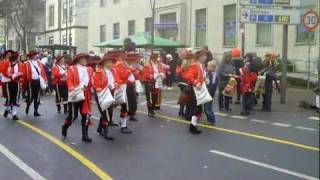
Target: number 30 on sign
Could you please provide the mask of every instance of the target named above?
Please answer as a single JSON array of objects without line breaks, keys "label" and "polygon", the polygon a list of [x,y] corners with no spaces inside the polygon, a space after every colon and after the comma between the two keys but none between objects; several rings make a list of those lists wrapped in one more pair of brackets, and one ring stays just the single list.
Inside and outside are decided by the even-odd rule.
[{"label": "number 30 on sign", "polygon": [[302,22],[305,28],[306,28],[310,31],[314,31],[318,26],[320,24],[319,21],[319,17],[317,13],[311,10],[309,10],[309,11],[305,13],[302,19]]}]

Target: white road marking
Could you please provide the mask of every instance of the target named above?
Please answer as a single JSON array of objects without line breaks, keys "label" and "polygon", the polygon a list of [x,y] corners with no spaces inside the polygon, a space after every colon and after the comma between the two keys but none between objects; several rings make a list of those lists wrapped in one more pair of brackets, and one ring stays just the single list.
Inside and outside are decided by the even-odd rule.
[{"label": "white road marking", "polygon": [[33,169],[16,156],[5,147],[1,144],[0,145],[0,152],[4,155],[25,173],[31,177],[31,179],[36,180],[46,180],[46,179]]},{"label": "white road marking", "polygon": [[256,119],[252,119],[249,121],[253,122],[262,123],[267,123],[267,121],[260,120]]},{"label": "white road marking", "polygon": [[233,115],[234,116],[230,116],[231,118],[240,119],[246,119],[246,117]]},{"label": "white road marking", "polygon": [[294,127],[297,129],[309,131],[316,131],[316,129],[312,128],[305,127],[301,126],[296,126],[298,127]]},{"label": "white road marking", "polygon": [[293,126],[291,124],[277,123],[272,123],[272,125],[283,127],[288,127]]},{"label": "white road marking", "polygon": [[143,102],[141,102],[140,105],[144,105],[148,102],[145,101]]},{"label": "white road marking", "polygon": [[180,106],[176,105],[171,105],[168,107],[176,108],[180,108]]},{"label": "white road marking", "polygon": [[228,116],[228,114],[217,112],[215,112],[215,115],[222,116]]},{"label": "white road marking", "polygon": [[318,117],[310,117],[307,119],[313,120],[320,121],[320,118]]},{"label": "white road marking", "polygon": [[223,152],[214,150],[210,150],[209,152],[215,154],[226,157],[228,158],[237,160],[243,162],[251,164],[268,169],[269,169],[286,174],[297,177],[302,179],[311,180],[319,180],[318,178],[300,173],[298,172],[291,171],[287,169],[285,169],[275,166],[260,162],[237,156]]},{"label": "white road marking", "polygon": [[167,101],[163,103],[170,104],[177,104],[177,101]]}]

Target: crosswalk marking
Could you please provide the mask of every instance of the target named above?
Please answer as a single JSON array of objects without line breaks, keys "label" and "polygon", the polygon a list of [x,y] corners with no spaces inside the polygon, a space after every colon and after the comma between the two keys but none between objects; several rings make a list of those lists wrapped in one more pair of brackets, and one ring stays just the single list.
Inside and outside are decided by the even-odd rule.
[{"label": "crosswalk marking", "polygon": [[246,119],[246,117],[233,115],[234,116],[230,116],[231,118],[240,119]]},{"label": "crosswalk marking", "polygon": [[30,176],[31,179],[36,180],[46,180],[46,178],[45,178],[36,171],[29,166],[19,158],[11,152],[4,146],[1,143],[0,146],[0,152],[5,156],[25,173],[29,176]]},{"label": "crosswalk marking", "polygon": [[228,116],[228,114],[217,112],[215,112],[215,115],[222,116]]}]

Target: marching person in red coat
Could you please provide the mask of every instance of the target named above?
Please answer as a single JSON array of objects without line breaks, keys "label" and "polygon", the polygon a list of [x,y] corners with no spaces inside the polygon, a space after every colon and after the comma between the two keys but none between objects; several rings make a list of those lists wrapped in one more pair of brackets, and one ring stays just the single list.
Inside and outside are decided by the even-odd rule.
[{"label": "marching person in red coat", "polygon": [[150,117],[154,117],[155,115],[154,111],[156,107],[160,104],[159,100],[161,97],[161,89],[158,87],[156,87],[156,81],[159,77],[162,82],[165,76],[165,74],[163,68],[159,62],[158,61],[159,55],[155,53],[154,53],[150,55],[150,59],[149,60],[144,66],[143,70],[143,74],[145,81],[145,91],[147,103],[148,111],[148,116]]},{"label": "marching person in red coat", "polygon": [[6,108],[4,115],[6,119],[8,115],[11,111],[13,121],[14,120],[19,120],[17,113],[19,105],[19,101],[20,87],[22,80],[22,74],[23,76],[22,67],[22,63],[18,62],[19,52],[15,52],[10,56],[9,60],[6,60],[2,62],[2,70],[3,80],[7,80],[6,81],[3,85],[6,92],[7,97]]},{"label": "marching person in red coat", "polygon": [[86,66],[89,58],[89,55],[85,53],[82,53],[75,56],[73,60],[73,65],[68,68],[67,73],[68,97],[68,115],[62,127],[62,137],[66,137],[69,126],[71,126],[73,121],[77,119],[79,111],[81,115],[82,137],[82,141],[87,143],[91,143],[92,139],[88,135],[88,128],[91,123],[89,118],[89,114],[91,110],[90,104],[91,102],[91,95],[90,78],[93,74],[93,68]]},{"label": "marching person in red coat", "polygon": [[38,53],[39,52],[33,51],[32,51],[27,55],[29,59],[28,61],[24,63],[23,68],[23,72],[24,88],[27,92],[26,103],[27,101],[26,109],[25,111],[27,115],[29,113],[29,109],[32,102],[34,103],[34,116],[41,116],[38,111],[38,108],[40,104],[40,100],[41,82],[42,80],[47,81],[47,78],[44,66],[43,65],[37,57]]},{"label": "marching person in red coat", "polygon": [[6,84],[9,80],[9,79],[4,77],[3,74],[4,69],[3,68],[3,64],[7,61],[11,61],[9,60],[12,54],[14,54],[14,51],[12,50],[8,50],[6,51],[5,51],[0,62],[0,73],[1,77],[2,93],[2,98],[3,96],[6,100],[5,105],[4,103],[5,109],[4,116],[7,116],[9,114],[10,110],[10,108],[8,104],[7,92],[5,88],[5,82]]},{"label": "marching person in red coat", "polygon": [[[126,94],[127,92],[127,103],[125,103],[121,105],[120,115],[121,131],[122,133],[127,134],[131,134],[132,132],[127,126],[127,116],[130,116],[131,120],[135,113],[137,109],[137,100],[135,88],[135,83],[136,77],[134,77],[138,75],[136,69],[134,69],[132,65],[138,61],[139,59],[140,61],[140,55],[135,53],[131,53],[124,55],[124,60],[118,60],[116,64],[115,65],[116,73],[118,74],[119,80],[119,86],[122,85],[126,84],[127,85]],[[127,104],[128,102],[128,107],[127,109]]]},{"label": "marching person in red coat", "polygon": [[60,55],[56,58],[56,61],[52,68],[53,84],[55,84],[56,100],[57,112],[60,113],[61,113],[61,106],[63,103],[64,110],[64,114],[67,114],[68,110],[68,96],[67,77],[67,69],[68,67],[65,62],[65,57]]},{"label": "marching person in red coat", "polygon": [[205,50],[199,50],[201,51],[197,51],[195,55],[189,54],[187,60],[188,58],[191,62],[186,73],[184,77],[188,84],[190,88],[190,91],[192,91],[191,96],[191,100],[187,103],[186,108],[186,118],[191,121],[190,128],[189,126],[189,131],[193,134],[199,134],[202,132],[196,128],[197,124],[201,116],[203,111],[203,107],[201,105],[197,106],[197,102],[195,94],[193,88],[194,87],[198,89],[201,89],[203,83],[205,83],[206,71],[204,65],[201,61],[200,57],[204,57],[202,56],[207,53]]},{"label": "marching person in red coat", "polygon": [[116,58],[111,56],[107,53],[106,53],[102,59],[98,64],[98,66],[95,71],[92,78],[92,84],[96,98],[98,108],[101,114],[100,119],[99,125],[97,131],[100,135],[104,136],[105,138],[109,140],[113,140],[114,138],[109,135],[108,126],[111,126],[110,122],[111,122],[113,108],[111,107],[110,107],[106,110],[101,109],[100,105],[99,104],[99,99],[100,101],[98,94],[108,88],[113,95],[114,90],[117,88],[118,84],[117,82],[119,81],[115,72],[112,68],[113,67],[113,63],[117,60]]}]

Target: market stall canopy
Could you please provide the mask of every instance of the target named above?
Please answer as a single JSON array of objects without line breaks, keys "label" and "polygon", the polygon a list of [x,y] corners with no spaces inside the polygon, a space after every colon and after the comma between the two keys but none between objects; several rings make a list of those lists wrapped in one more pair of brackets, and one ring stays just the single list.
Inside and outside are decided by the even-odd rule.
[{"label": "market stall canopy", "polygon": [[[148,33],[138,33],[128,37],[129,38],[136,44],[137,48],[150,48],[152,45],[152,38],[150,34]],[[164,38],[158,37],[160,36],[155,36],[154,39],[154,47],[158,48],[169,47],[180,48],[185,47],[185,45],[177,41],[169,40]],[[115,48],[119,48],[123,47],[123,45],[125,38],[118,38],[120,39],[116,39],[99,43],[94,46],[97,47],[104,47]]]}]

